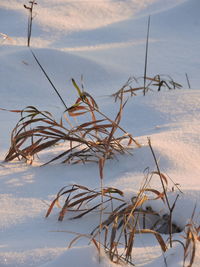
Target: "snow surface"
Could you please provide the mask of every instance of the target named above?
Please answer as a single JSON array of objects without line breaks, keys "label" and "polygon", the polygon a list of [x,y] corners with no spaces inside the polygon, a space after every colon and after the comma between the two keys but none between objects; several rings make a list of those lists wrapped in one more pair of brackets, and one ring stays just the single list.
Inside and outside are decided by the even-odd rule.
[{"label": "snow surface", "polygon": [[[147,75],[168,74],[183,85],[182,90],[149,93],[144,97],[140,95],[129,99],[121,125],[136,138],[143,146],[133,151],[133,156],[124,155],[106,163],[104,184],[122,189],[128,199],[137,191],[144,177],[143,170],[148,167],[155,171],[155,165],[150,151],[147,145],[147,137],[150,137],[162,171],[180,185],[182,191],[173,214],[173,221],[182,227],[187,224],[196,203],[197,205],[195,218],[199,224],[200,202],[200,93],[199,89],[200,49],[200,0],[129,0],[75,1],[62,0],[38,1],[35,14],[31,44],[38,58],[67,103],[72,104],[76,96],[70,81],[72,77],[79,81],[82,74],[87,89],[95,98],[105,113],[113,117],[116,110],[113,99],[108,96],[122,86],[131,75],[143,76],[145,41],[148,15],[151,14],[151,22],[148,66]],[[66,218],[63,223],[56,221],[59,209],[55,208],[48,219],[44,218],[48,206],[62,186],[75,183],[95,188],[99,186],[98,166],[94,164],[78,165],[74,166],[56,164],[40,167],[36,164],[29,166],[21,162],[4,163],[3,159],[9,147],[11,130],[19,118],[17,114],[1,111],[0,116],[1,131],[0,136],[0,212],[0,267],[49,267],[60,266],[109,267],[115,265],[103,254],[100,263],[94,247],[88,244],[88,240],[83,238],[71,249],[67,249],[68,244],[75,236],[68,231],[88,234],[98,223],[100,218],[91,214],[82,219],[71,221]],[[23,0],[1,0],[0,5],[0,79],[0,107],[7,109],[21,109],[29,105],[34,105],[43,110],[49,110],[58,115],[63,113],[63,107],[39,68],[26,45],[27,12],[23,8]],[[137,266],[157,267],[165,265],[160,248],[152,236],[137,236],[132,258]],[[169,266],[182,266],[183,252],[181,245],[177,244],[164,255]],[[167,207],[152,202],[153,208],[164,214]],[[200,253],[198,245],[194,266],[200,266]],[[192,89],[188,89],[185,73],[189,76]],[[153,180],[152,185],[157,186],[158,181]],[[170,201],[174,200],[174,194],[170,194]],[[175,234],[174,239],[180,238],[180,234]],[[165,240],[168,236],[162,235]]]}]

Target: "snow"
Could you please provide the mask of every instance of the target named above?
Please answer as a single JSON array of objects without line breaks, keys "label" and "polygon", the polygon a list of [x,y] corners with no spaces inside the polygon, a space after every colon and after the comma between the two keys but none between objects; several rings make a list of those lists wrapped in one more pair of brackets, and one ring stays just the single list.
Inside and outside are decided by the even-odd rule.
[{"label": "snow", "polygon": [[[39,1],[35,10],[37,14],[33,22],[31,45],[34,52],[69,106],[75,102],[76,93],[70,81],[72,77],[79,83],[82,74],[85,86],[104,112],[113,118],[118,106],[110,95],[118,90],[130,76],[142,76],[144,71],[145,41],[148,15],[151,15],[148,66],[147,75],[166,74],[172,76],[174,80],[182,84],[184,89],[148,93],[145,97],[140,94],[130,98],[125,108],[121,125],[137,139],[144,146],[132,150],[133,155],[119,155],[116,160],[106,161],[104,185],[118,188],[124,191],[127,202],[137,192],[143,180],[145,169],[155,170],[155,164],[150,150],[147,144],[147,137],[151,138],[152,145],[157,156],[161,170],[177,183],[183,192],[179,197],[173,213],[173,221],[183,229],[188,222],[196,205],[195,221],[200,224],[200,136],[200,94],[199,85],[200,51],[200,35],[199,0],[130,0],[74,1],[62,0],[43,1]],[[72,233],[89,234],[99,222],[99,215],[94,213],[80,219],[71,221],[66,217],[62,223],[57,221],[59,208],[55,207],[51,215],[46,219],[45,216],[48,206],[62,187],[71,184],[80,184],[93,188],[100,188],[98,165],[92,163],[83,165],[64,165],[56,163],[41,167],[38,161],[31,165],[15,161],[7,163],[2,162],[9,148],[11,132],[20,115],[0,110],[0,206],[0,267],[49,267],[60,266],[111,267],[115,266],[102,251],[100,262],[96,249],[87,238],[81,238],[72,248],[68,249],[69,242],[76,236]],[[0,108],[9,109],[22,109],[31,104],[42,110],[49,110],[59,117],[65,110],[26,46],[27,13],[23,6],[24,0],[0,0],[0,82]],[[169,267],[182,266],[183,248],[178,242],[163,255],[154,237],[150,235],[137,235],[133,252],[133,261],[136,266],[156,267],[165,266],[164,257]],[[167,211],[166,206],[160,202],[153,201],[148,203],[163,216]],[[200,266],[200,255],[199,244],[197,244],[194,266]],[[44,158],[59,150],[59,146],[42,154]],[[155,177],[150,185],[160,188],[159,182]],[[183,232],[174,234],[174,239],[182,240]],[[172,192],[168,197],[172,204],[177,194]],[[185,73],[189,76],[192,89],[188,89]],[[163,235],[165,241],[169,235]]]}]

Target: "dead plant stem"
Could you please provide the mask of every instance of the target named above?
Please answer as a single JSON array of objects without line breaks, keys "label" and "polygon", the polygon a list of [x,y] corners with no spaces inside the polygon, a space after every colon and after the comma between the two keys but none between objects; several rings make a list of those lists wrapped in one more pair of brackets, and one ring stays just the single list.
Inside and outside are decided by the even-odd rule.
[{"label": "dead plant stem", "polygon": [[159,175],[163,190],[165,198],[169,212],[169,241],[171,249],[172,247],[172,213],[179,195],[177,196],[175,201],[173,205],[172,204],[172,208],[170,205],[166,190],[162,177],[162,176],[157,159],[154,151],[152,146],[150,138],[148,138],[148,143],[155,162],[158,174]]},{"label": "dead plant stem", "polygon": [[146,44],[145,59],[144,75],[144,89],[143,93],[145,97],[146,91],[146,80],[147,70],[148,54],[149,39],[150,23],[150,17],[149,15],[148,22],[147,31]]}]

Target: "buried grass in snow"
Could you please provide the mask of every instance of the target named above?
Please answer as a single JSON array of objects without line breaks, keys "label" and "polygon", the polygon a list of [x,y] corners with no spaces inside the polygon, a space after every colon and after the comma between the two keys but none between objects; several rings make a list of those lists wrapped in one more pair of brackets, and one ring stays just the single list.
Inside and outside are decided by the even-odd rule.
[{"label": "buried grass in snow", "polygon": [[[122,117],[123,109],[126,103],[123,99],[123,91],[122,94],[118,112],[114,120],[112,120],[102,113],[96,103],[93,97],[86,92],[81,90],[75,81],[71,80],[78,93],[78,97],[74,105],[67,109],[60,121],[55,120],[52,114],[47,111],[39,111],[36,107],[30,106],[21,111],[12,111],[21,113],[21,118],[14,128],[11,134],[11,146],[4,161],[11,161],[16,159],[20,160],[24,160],[28,163],[32,163],[34,159],[35,155],[48,148],[62,143],[67,142],[67,149],[50,160],[46,164],[50,163],[56,160],[61,160],[62,163],[97,162],[100,166],[104,163],[106,159],[111,159],[118,153],[124,154],[124,153],[128,152],[127,147],[134,142],[138,147],[139,145],[136,140],[119,125]],[[78,117],[83,117],[89,114],[83,122],[79,124],[76,122]],[[71,119],[76,118],[75,122],[75,126],[72,125]],[[117,131],[118,136],[114,137]],[[118,135],[120,131],[123,135]],[[122,141],[127,140],[126,144]]]},{"label": "buried grass in snow", "polygon": [[[179,195],[181,192],[176,184],[170,179],[173,184],[172,192],[177,187],[178,191],[173,193],[176,195],[175,200],[172,204],[167,197],[170,190],[169,179],[166,175],[162,173],[158,164],[155,153],[149,139],[149,147],[156,164],[156,170],[147,174],[137,194],[134,195],[128,203],[124,198],[124,193],[120,190],[116,188],[101,188],[101,190],[93,190],[81,185],[73,185],[69,187],[62,188],[58,193],[56,197],[50,205],[46,215],[47,218],[52,211],[53,207],[61,201],[63,204],[59,213],[58,220],[62,221],[65,215],[71,219],[77,219],[94,212],[101,213],[103,208],[103,218],[97,227],[92,230],[90,235],[76,234],[76,236],[70,243],[70,247],[80,238],[87,236],[99,251],[104,250],[112,262],[119,263],[126,263],[134,265],[133,251],[135,243],[136,235],[153,235],[157,241],[163,254],[165,261],[165,252],[171,248],[175,242],[182,243],[184,250],[183,266],[187,266],[186,263],[190,262],[191,266],[194,261],[196,246],[196,242],[200,240],[199,236],[200,228],[195,225],[193,221],[194,214],[190,222],[185,227],[185,243],[175,240],[173,234],[183,231],[173,222],[172,217]],[[153,201],[162,202],[166,208],[167,212],[163,215],[161,212],[153,210],[152,205]],[[158,188],[152,187],[151,183],[152,179],[158,179],[159,183]],[[170,238],[163,238],[163,234],[167,234]],[[101,197],[103,195],[103,203]]]},{"label": "buried grass in snow", "polygon": [[[103,188],[103,190],[92,190],[85,186],[79,185],[73,184],[75,185],[65,187],[61,189],[58,193],[56,197],[51,204],[46,214],[46,217],[48,217],[52,211],[53,208],[55,204],[59,206],[60,206],[59,202],[61,198],[66,197],[66,199],[62,208],[59,214],[58,221],[62,221],[66,214],[70,212],[78,212],[79,214],[70,218],[71,219],[78,219],[91,212],[98,209],[102,204],[101,201],[101,197],[103,193],[104,197],[104,204],[109,203],[111,204],[111,208],[113,204],[113,200],[122,202],[124,206],[123,193],[121,190],[114,188],[111,187]],[[93,206],[88,209],[86,208],[89,203],[94,203],[92,202],[96,202],[96,204],[90,204]]]},{"label": "buried grass in snow", "polygon": [[[200,240],[200,226],[194,222],[195,208],[190,220],[183,230],[173,222],[172,217],[178,198],[179,194],[182,193],[177,185],[170,179],[173,185],[172,190],[176,196],[173,203],[170,202],[168,197],[169,189],[169,178],[161,172],[157,159],[149,138],[148,143],[156,165],[156,170],[147,174],[137,194],[134,195],[128,203],[124,198],[124,193],[120,190],[116,188],[108,187],[98,190],[75,184],[71,186],[62,188],[58,193],[56,197],[52,202],[47,212],[46,217],[50,215],[56,203],[61,209],[57,220],[62,221],[65,216],[73,214],[69,219],[78,219],[94,212],[104,215],[99,224],[90,234],[85,234],[73,233],[77,236],[69,243],[70,248],[79,238],[89,238],[91,242],[97,249],[100,255],[102,248],[111,261],[117,264],[125,264],[134,265],[133,251],[137,235],[153,235],[161,249],[163,256],[163,260],[167,267],[167,258],[164,253],[172,248],[174,243],[181,243],[184,252],[183,260],[183,267],[193,266],[195,257],[197,244]],[[158,211],[153,210],[152,205],[152,201],[161,201],[166,208],[167,213],[163,215]],[[153,178],[160,181],[161,189],[152,187],[151,182]],[[184,240],[181,241],[174,238],[173,234],[183,231],[180,236]],[[168,239],[164,238],[162,234],[169,235]],[[63,202],[64,197],[64,203],[61,208],[59,201]],[[174,188],[178,188],[178,192],[174,192]]]},{"label": "buried grass in snow", "polygon": [[164,89],[170,90],[181,89],[182,85],[181,84],[176,82],[168,75],[163,75],[157,74],[156,76],[152,77],[145,77],[145,87],[141,83],[143,82],[144,78],[144,77],[137,77],[139,78],[134,77],[130,77],[126,83],[116,92],[111,95],[115,100],[116,102],[119,98],[120,100],[121,93],[131,95],[129,96],[134,96],[139,92],[145,92],[145,96],[149,91],[158,91],[158,92]]}]

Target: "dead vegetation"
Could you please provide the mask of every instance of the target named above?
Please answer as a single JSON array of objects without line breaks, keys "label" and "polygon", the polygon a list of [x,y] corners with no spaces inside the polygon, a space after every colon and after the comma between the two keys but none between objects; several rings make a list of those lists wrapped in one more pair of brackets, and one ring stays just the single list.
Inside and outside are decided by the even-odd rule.
[{"label": "dead vegetation", "polygon": [[[67,109],[60,121],[57,121],[49,111],[39,111],[36,107],[30,106],[21,111],[12,111],[21,113],[21,118],[14,128],[11,134],[11,146],[4,161],[11,161],[16,159],[20,160],[24,160],[28,163],[32,163],[36,155],[39,155],[40,152],[55,145],[66,143],[67,149],[44,164],[50,163],[56,160],[61,160],[62,163],[96,162],[101,165],[107,159],[114,158],[118,153],[123,154],[128,152],[128,147],[134,142],[138,147],[139,145],[136,140],[120,126],[120,121],[125,103],[122,95],[118,112],[113,121],[101,112],[94,99],[91,95],[84,91],[82,91],[74,80],[71,80],[78,93],[78,97],[74,105]],[[89,114],[90,120],[87,116],[83,123],[74,125],[70,122],[70,118],[76,118]],[[121,132],[122,134],[115,137],[116,130]]]},{"label": "dead vegetation", "polygon": [[182,245],[184,253],[183,260],[183,267],[192,267],[195,259],[197,248],[198,245],[199,247],[200,237],[200,224],[196,222],[194,218],[196,214],[196,204],[195,206],[192,215],[185,227],[183,234],[183,241],[178,240],[174,240],[175,243],[179,243]]},{"label": "dead vegetation", "polygon": [[[178,189],[175,200],[171,206],[168,198],[169,186],[169,178],[161,172],[154,152],[149,139],[149,146],[155,159],[157,170],[147,174],[137,194],[132,197],[129,203],[124,198],[124,192],[116,188],[109,187],[101,188],[101,190],[91,189],[81,185],[74,185],[62,188],[58,193],[56,197],[52,202],[47,212],[46,217],[50,215],[55,204],[61,209],[57,220],[62,221],[66,215],[68,219],[78,219],[91,213],[103,213],[103,218],[99,225],[93,229],[90,234],[83,234],[75,233],[75,238],[69,243],[70,248],[80,237],[89,238],[90,242],[95,245],[100,255],[102,248],[111,261],[117,264],[128,264],[134,266],[134,261],[133,252],[136,236],[140,236],[148,234],[153,235],[157,241],[163,254],[164,260],[166,265],[165,252],[172,248],[174,243],[180,243],[184,249],[183,267],[192,266],[196,255],[197,244],[200,240],[200,226],[194,222],[195,208],[190,220],[183,230],[172,221],[172,215],[177,202],[178,197],[181,192],[177,185],[172,182],[174,187]],[[150,201],[161,201],[167,208],[169,213],[162,215],[157,211],[153,210],[149,202]],[[151,182],[153,178],[159,179],[162,190],[152,187]],[[183,241],[174,239],[174,233],[180,233],[180,238],[183,234]],[[167,234],[169,238],[163,238],[163,234]],[[64,204],[60,205],[60,200]]]},{"label": "dead vegetation", "polygon": [[[75,213],[79,213],[79,214],[70,218],[71,219],[76,219],[80,218],[89,213],[100,208],[100,205],[102,205],[101,200],[101,195],[103,194],[105,201],[104,199],[104,204],[106,203],[110,204],[111,208],[113,205],[113,201],[116,200],[124,203],[123,196],[123,192],[118,189],[110,187],[104,188],[103,191],[99,190],[92,190],[85,186],[79,185],[73,184],[75,185],[65,187],[61,189],[58,193],[56,197],[51,204],[46,214],[46,217],[48,217],[52,211],[52,210],[55,204],[56,205],[61,208],[61,206],[59,202],[60,200],[64,195],[66,198],[59,214],[58,221],[62,221],[66,214],[71,212]],[[88,210],[87,206],[89,203],[93,203],[94,202],[98,204],[91,204],[92,208],[91,206]]]},{"label": "dead vegetation", "polygon": [[[132,197],[129,203],[124,198],[124,192],[116,188],[109,187],[101,188],[101,190],[94,190],[81,185],[74,185],[67,187],[61,189],[49,207],[46,217],[50,215],[55,205],[61,208],[58,218],[61,222],[66,215],[70,219],[77,219],[94,212],[102,214],[100,222],[88,236],[93,244],[94,242],[99,252],[103,249],[109,257],[111,261],[118,264],[123,263],[134,265],[133,251],[135,242],[136,235],[150,234],[154,236],[158,243],[163,253],[173,247],[174,239],[173,234],[181,232],[183,230],[173,222],[172,215],[178,199],[179,194],[182,193],[176,184],[161,172],[157,159],[150,140],[149,141],[149,146],[156,165],[156,169],[146,175],[142,184],[137,193]],[[185,237],[186,243],[182,244],[184,248],[184,262],[188,261],[193,262],[195,254],[195,247],[196,241],[199,241],[199,227],[197,227],[191,222],[185,226]],[[156,211],[149,205],[149,201],[161,201],[169,212],[163,215]],[[173,184],[173,190],[177,189],[175,200],[170,204],[168,195],[169,189],[169,182]],[[151,186],[152,179],[158,179],[160,182],[160,189]],[[84,235],[77,233],[75,238],[70,242],[70,246]],[[162,234],[166,234],[170,237],[167,240],[163,238]],[[60,199],[63,204],[60,206]]]},{"label": "dead vegetation", "polygon": [[[165,90],[170,90],[181,89],[182,85],[181,84],[174,81],[170,76],[157,74],[156,76],[152,77],[137,77],[139,78],[133,77],[129,78],[128,80],[118,91],[111,95],[115,100],[115,102],[120,99],[121,94],[122,92],[127,95],[131,96],[136,96],[138,92],[139,94],[140,92],[144,93],[145,91],[145,95],[149,92]],[[145,78],[145,86],[141,84],[144,80]]]},{"label": "dead vegetation", "polygon": [[[123,110],[127,102],[125,95],[133,96],[140,92],[145,95],[150,91],[160,91],[164,89],[170,90],[182,88],[181,84],[174,81],[170,76],[158,75],[151,77],[147,77],[148,46],[149,40],[150,16],[148,22],[145,60],[144,77],[130,77],[123,87],[112,95],[115,101],[119,100],[119,108],[115,118],[111,119],[103,113],[92,96],[82,88],[72,79],[73,85],[78,95],[74,105],[68,107],[32,50],[30,50],[37,63],[65,107],[65,113],[58,122],[49,111],[42,111],[30,105],[23,110],[9,110],[21,114],[21,118],[12,131],[10,148],[4,161],[21,160],[31,164],[42,151],[60,144],[66,144],[66,149],[44,164],[45,165],[59,160],[63,163],[79,163],[96,162],[99,166],[99,175],[101,183],[100,189],[91,189],[85,186],[76,184],[64,187],[59,191],[47,210],[46,217],[50,216],[55,205],[61,208],[57,220],[62,221],[69,213],[71,219],[78,219],[95,212],[100,214],[99,224],[89,234],[78,234],[70,243],[69,247],[82,236],[87,237],[95,246],[100,254],[102,247],[112,262],[119,264],[124,262],[134,266],[134,260],[132,256],[136,235],[150,234],[155,236],[163,254],[172,247],[174,242],[179,242],[183,246],[184,252],[183,266],[193,266],[196,250],[196,242],[200,240],[200,226],[195,224],[193,219],[194,213],[184,230],[184,242],[173,239],[173,234],[183,231],[172,220],[172,215],[181,191],[175,183],[174,185],[178,190],[175,200],[171,205],[168,196],[168,177],[161,172],[157,159],[149,138],[148,143],[157,169],[146,176],[137,194],[133,196],[129,204],[125,201],[123,192],[119,189],[112,187],[103,187],[105,160],[115,158],[117,154],[129,153],[128,147],[134,142],[137,147],[141,146],[133,137],[120,126]],[[31,37],[33,16],[33,9],[37,1],[29,1],[30,6],[23,5],[29,11],[27,44],[29,48]],[[162,201],[169,212],[163,216],[149,205],[149,201]],[[151,181],[154,176],[159,180],[162,189],[152,188]],[[169,239],[165,241],[162,234],[169,234]],[[80,117],[83,122],[77,123]],[[187,80],[190,87],[188,76],[186,75]]]},{"label": "dead vegetation", "polygon": [[24,4],[24,8],[28,10],[29,15],[28,16],[28,22],[27,37],[27,46],[30,47],[31,36],[32,32],[32,23],[35,16],[35,14],[33,12],[34,6],[38,4],[37,3],[35,0],[27,2],[29,3],[29,6],[28,6]]}]

